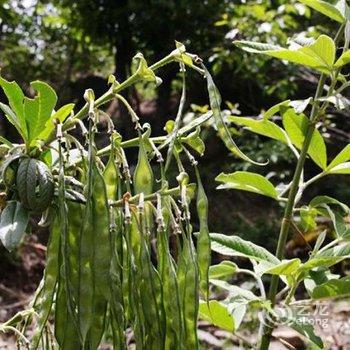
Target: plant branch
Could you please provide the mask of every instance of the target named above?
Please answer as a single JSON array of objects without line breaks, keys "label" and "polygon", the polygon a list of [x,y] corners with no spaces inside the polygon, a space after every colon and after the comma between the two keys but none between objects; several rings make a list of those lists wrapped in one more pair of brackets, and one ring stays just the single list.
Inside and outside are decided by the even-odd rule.
[{"label": "plant branch", "polygon": [[[325,84],[326,77],[323,73],[319,80],[314,100],[315,100],[310,116],[310,121],[307,127],[305,137],[295,171],[292,182],[281,226],[276,253],[276,257],[281,260],[284,256],[284,250],[290,227],[290,222],[292,218],[295,201],[299,186],[300,180],[307,154],[318,117],[319,107],[319,101],[317,101],[321,95]],[[268,297],[272,305],[274,305],[278,287],[279,275],[273,275],[271,281]],[[273,328],[265,326],[264,333],[260,345],[260,350],[268,350],[269,344]]]}]

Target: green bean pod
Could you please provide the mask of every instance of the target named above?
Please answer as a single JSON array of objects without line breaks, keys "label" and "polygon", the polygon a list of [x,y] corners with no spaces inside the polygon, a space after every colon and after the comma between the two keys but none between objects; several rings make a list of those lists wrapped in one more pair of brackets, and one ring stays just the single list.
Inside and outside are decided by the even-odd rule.
[{"label": "green bean pod", "polygon": [[58,279],[59,267],[58,257],[60,244],[60,233],[58,221],[56,218],[52,227],[50,235],[49,243],[47,249],[46,262],[46,266],[44,272],[43,283],[43,287],[40,293],[40,298],[37,303],[36,308],[38,308],[38,324],[37,331],[32,339],[31,350],[35,350],[38,348],[39,344],[41,338],[47,321],[50,315],[52,309],[53,301]]},{"label": "green bean pod", "polygon": [[213,114],[214,120],[219,136],[222,140],[227,148],[234,154],[244,160],[257,165],[266,165],[266,163],[261,163],[254,161],[241,151],[233,140],[229,130],[226,124],[222,115],[221,108],[221,102],[222,102],[220,94],[213,80],[211,75],[204,65],[202,65],[204,70],[207,81],[207,88],[209,96],[210,104]]},{"label": "green bean pod", "polygon": [[209,269],[211,262],[211,249],[209,232],[208,223],[208,200],[201,181],[200,174],[196,166],[195,169],[197,180],[197,210],[199,221],[199,234],[197,237],[197,255],[200,278],[200,287],[202,292],[208,301],[209,295]]},{"label": "green bean pod", "polygon": [[144,193],[146,195],[151,194],[153,190],[153,186],[154,178],[152,169],[149,162],[144,143],[145,142],[140,132],[139,135],[139,147],[138,162],[135,169],[133,178],[134,188],[136,194],[140,193]]},{"label": "green bean pod", "polygon": [[166,336],[164,349],[170,350],[175,349],[181,349],[182,333],[181,312],[177,279],[175,266],[169,248],[168,235],[167,230],[158,231],[158,270],[161,276],[163,293],[162,293],[165,316]]},{"label": "green bean pod", "polygon": [[148,349],[161,349],[164,343],[164,333],[161,321],[161,312],[159,303],[161,294],[161,288],[159,276],[152,263],[148,245],[145,238],[145,220],[144,213],[140,213],[138,222],[139,226],[141,241],[141,247],[138,267],[140,271],[138,272],[141,294],[141,298],[146,329],[149,335],[144,346]]},{"label": "green bean pod", "polygon": [[197,329],[198,307],[199,307],[198,303],[199,298],[198,293],[198,270],[195,249],[189,232],[186,234],[183,233],[183,242],[178,265],[178,278],[180,299],[181,303],[184,327],[185,327],[183,343],[183,349],[198,349]]},{"label": "green bean pod", "polygon": [[74,325],[74,321],[72,317],[72,314],[69,309],[67,303],[67,295],[66,286],[65,275],[63,271],[61,271],[60,276],[56,298],[55,321],[55,335],[57,342],[62,350],[78,350],[83,348],[78,334],[77,329]]},{"label": "green bean pod", "polygon": [[110,278],[111,256],[111,252],[109,210],[105,183],[101,173],[94,162],[93,167],[93,179],[92,206],[92,217],[93,219],[91,223],[94,231],[93,240],[92,270],[93,290],[93,297],[92,320],[87,340],[90,349],[97,349],[104,332],[106,314],[108,301],[110,300]]}]

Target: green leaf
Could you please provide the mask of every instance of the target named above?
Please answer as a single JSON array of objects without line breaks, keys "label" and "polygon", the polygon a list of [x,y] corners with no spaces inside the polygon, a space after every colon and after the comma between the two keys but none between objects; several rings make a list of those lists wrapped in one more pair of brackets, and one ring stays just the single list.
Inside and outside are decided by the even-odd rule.
[{"label": "green leaf", "polygon": [[[306,131],[309,121],[307,117],[303,114],[297,115],[293,109],[287,109],[283,115],[283,125],[291,141],[297,148],[301,149],[305,138]],[[318,130],[314,130],[308,152],[309,155],[314,162],[324,170],[326,169],[327,165],[327,155],[326,146],[324,140],[322,136]]]},{"label": "green leaf", "polygon": [[325,35],[320,35],[316,41],[309,45],[303,46],[297,45],[297,47],[288,49],[281,47],[267,44],[245,41],[235,41],[234,44],[248,52],[258,53],[266,55],[309,67],[322,72],[329,74],[332,69],[335,58],[335,45],[332,39]]},{"label": "green leaf", "polygon": [[179,62],[183,62],[186,65],[193,67],[193,61],[191,57],[186,53],[186,49],[185,45],[180,42],[176,41],[175,40],[176,48],[176,49],[173,54],[174,54],[176,58]]},{"label": "green leaf", "polygon": [[249,241],[244,240],[237,236],[229,236],[221,234],[215,233],[210,233],[211,240],[211,244],[212,250],[223,255],[232,256],[237,256],[244,257],[258,261],[266,261],[273,264],[278,264],[280,261],[272,254],[264,248],[257,245]]},{"label": "green leaf", "polygon": [[223,261],[219,263],[220,264],[210,266],[209,271],[209,279],[218,279],[222,278],[231,277],[235,274],[238,268],[238,266],[234,263],[230,261]]},{"label": "green leaf", "polygon": [[339,68],[349,63],[350,61],[350,50],[348,50],[342,54],[335,63],[334,67]]},{"label": "green leaf", "polygon": [[298,321],[299,320],[294,320],[294,322],[290,323],[289,326],[303,336],[310,342],[319,349],[324,349],[323,343],[321,338],[314,333],[314,330],[312,325],[306,322]]},{"label": "green leaf", "polygon": [[[9,102],[11,108],[14,113],[13,113],[16,117],[18,125],[16,128],[24,139],[26,139],[27,135],[26,122],[25,124],[24,111],[23,104],[24,96],[23,92],[17,83],[13,81],[10,82],[0,77],[0,85],[3,89],[6,96]],[[7,113],[4,111],[5,115]]]},{"label": "green leaf", "polygon": [[283,129],[278,126],[274,123],[266,119],[257,120],[252,118],[231,116],[227,119],[239,125],[246,126],[249,130],[255,133],[277,140],[287,144],[288,143],[287,138]]},{"label": "green leaf", "polygon": [[270,119],[272,117],[277,114],[279,114],[282,107],[287,107],[289,106],[291,101],[289,100],[285,100],[271,107],[263,114],[263,118],[266,120]]},{"label": "green leaf", "polygon": [[276,199],[278,198],[278,192],[270,181],[261,175],[254,173],[243,171],[236,171],[236,172],[229,174],[222,173],[217,176],[215,180],[219,182],[223,182],[224,184],[217,187],[219,189],[235,189],[247,191],[256,193],[270,197]]},{"label": "green leaf", "polygon": [[295,274],[299,268],[301,264],[301,263],[300,259],[296,258],[295,259],[287,260],[283,261],[275,266],[271,268],[269,268],[262,273],[266,274],[279,275],[287,276]]},{"label": "green leaf", "polygon": [[5,116],[9,122],[13,125],[24,140],[26,140],[26,135],[24,132],[20,123],[20,121],[16,115],[10,107],[2,103],[0,103],[0,109],[4,112]]},{"label": "green leaf", "polygon": [[331,279],[335,279],[339,276],[332,274],[329,270],[325,270],[325,269],[321,267],[314,270],[309,271],[309,272],[308,276],[304,279],[304,284],[307,291],[310,297],[312,296],[312,293],[315,287],[324,283]]},{"label": "green leaf", "polygon": [[329,205],[325,204],[324,203],[321,207],[326,209],[326,211],[332,222],[334,227],[335,231],[337,237],[343,237],[347,235],[348,231],[348,229],[346,225],[342,215],[338,212],[331,209]]},{"label": "green leaf", "polygon": [[345,162],[340,164],[339,164],[329,170],[328,171],[329,174],[350,174],[350,162]]},{"label": "green leaf", "polygon": [[43,131],[47,121],[49,120],[51,116],[57,101],[57,96],[54,90],[47,84],[43,82],[39,81],[31,82],[31,86],[37,91],[37,95],[34,99],[24,98],[24,105],[25,119],[27,124],[29,141],[32,141]]},{"label": "green leaf", "polygon": [[332,205],[336,205],[338,207],[346,214],[350,211],[349,207],[345,204],[336,199],[329,196],[316,196],[310,201],[309,205],[312,207],[317,207],[324,204]]},{"label": "green leaf", "polygon": [[201,138],[200,137],[200,128],[198,127],[197,126],[196,130],[191,133],[185,137],[181,138],[181,142],[184,142],[201,155],[203,155],[203,154],[205,150],[205,145]]},{"label": "green leaf", "polygon": [[144,57],[141,53],[137,53],[134,57],[133,60],[137,62],[138,62],[138,67],[136,73],[140,78],[146,81],[153,82],[157,84],[161,83],[160,82],[159,78],[157,78],[153,71],[148,66],[147,62]]},{"label": "green leaf", "polygon": [[350,159],[350,144],[348,144],[332,161],[329,165],[328,164],[327,170],[329,170],[341,164],[349,161]]},{"label": "green leaf", "polygon": [[346,3],[346,0],[333,1],[311,0],[299,0],[301,2],[317,11],[334,20],[338,22],[343,23],[348,19],[350,19],[349,8]]},{"label": "green leaf", "polygon": [[345,277],[347,278],[339,279],[333,279],[326,282],[314,288],[312,294],[312,298],[314,299],[337,298],[342,297],[346,297],[350,296],[350,277]]},{"label": "green leaf", "polygon": [[216,300],[210,300],[208,308],[208,303],[204,301],[200,301],[199,308],[199,318],[205,320],[218,327],[231,332],[235,331],[235,324],[233,318],[228,311],[227,306],[223,303]]},{"label": "green leaf", "polygon": [[264,164],[256,162],[251,159],[241,151],[233,140],[228,128],[224,121],[221,110],[221,102],[222,102],[220,94],[208,70],[203,66],[205,73],[207,81],[207,86],[209,97],[210,102],[210,106],[212,110],[215,125],[217,129],[219,135],[222,140],[227,148],[234,154],[244,160],[254,164],[260,165],[264,165]]},{"label": "green leaf", "polygon": [[26,228],[28,224],[29,219],[29,215],[27,211],[20,202],[14,201],[9,201],[4,209],[1,214],[0,223],[0,238],[3,244],[7,250],[12,251],[19,244],[25,233]]},{"label": "green leaf", "polygon": [[63,106],[56,112],[53,114],[51,116],[46,122],[44,128],[37,137],[38,139],[45,140],[55,128],[55,123],[54,125],[55,120],[59,120],[62,124],[68,116],[69,116],[72,111],[75,105],[71,103]]},{"label": "green leaf", "polygon": [[310,259],[302,265],[301,270],[306,271],[310,270],[316,267],[321,267],[326,268],[334,265],[350,257],[350,243],[346,243],[330,248],[323,251],[319,251],[314,257]]},{"label": "green leaf", "polygon": [[230,292],[230,294],[228,298],[231,304],[233,300],[237,301],[237,299],[241,300],[250,301],[257,301],[262,300],[252,292],[249,290],[231,284],[225,281],[214,279],[213,279],[209,281],[214,285],[225,290]]}]

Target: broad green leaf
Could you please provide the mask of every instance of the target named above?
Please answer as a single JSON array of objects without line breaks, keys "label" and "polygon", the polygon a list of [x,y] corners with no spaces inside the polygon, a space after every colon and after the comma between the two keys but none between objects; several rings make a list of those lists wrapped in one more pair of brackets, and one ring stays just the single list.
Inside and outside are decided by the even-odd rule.
[{"label": "broad green leaf", "polygon": [[349,161],[350,159],[350,144],[348,144],[332,161],[329,165],[328,164],[327,170],[329,170],[341,164]]},{"label": "broad green leaf", "polygon": [[[309,121],[307,117],[303,114],[297,115],[292,108],[285,111],[282,117],[283,125],[291,141],[297,148],[301,149],[305,138],[306,131]],[[327,166],[327,155],[326,146],[324,140],[322,136],[318,130],[314,130],[308,152],[309,155],[314,162],[324,170]]]},{"label": "broad green leaf", "polygon": [[272,254],[264,248],[257,245],[249,241],[244,240],[237,236],[229,236],[221,234],[215,233],[210,233],[211,240],[211,244],[212,250],[223,255],[232,256],[237,256],[244,257],[258,261],[265,261],[269,262],[273,264],[278,264],[280,261]]},{"label": "broad green leaf", "polygon": [[335,232],[337,237],[343,237],[347,235],[348,229],[346,225],[342,215],[338,212],[331,209],[329,205],[325,204],[324,204],[320,207],[325,209],[333,224]]},{"label": "broad green leaf", "polygon": [[316,196],[310,201],[309,205],[312,207],[317,207],[324,204],[332,205],[336,205],[338,207],[346,214],[349,212],[349,207],[345,204],[336,199],[329,196]]},{"label": "broad green leaf", "polygon": [[270,181],[261,175],[254,173],[243,171],[236,171],[236,172],[229,174],[222,173],[217,176],[215,180],[219,182],[223,182],[224,184],[217,187],[219,189],[235,189],[247,191],[256,193],[270,197],[276,199],[278,198],[278,194],[276,189]]},{"label": "broad green leaf", "polygon": [[203,66],[205,73],[207,81],[207,88],[209,96],[210,104],[212,111],[216,128],[220,137],[228,149],[237,156],[244,160],[254,164],[261,165],[265,165],[256,162],[251,159],[240,150],[234,141],[226,124],[225,124],[223,116],[221,110],[221,96],[208,70]]},{"label": "broad green leaf", "polygon": [[282,111],[286,110],[287,107],[292,107],[295,111],[298,114],[303,113],[306,108],[309,104],[311,102],[312,98],[310,96],[310,98],[302,100],[286,100],[279,103],[275,105],[270,108],[264,113],[263,114],[263,119],[267,120],[277,114],[282,114]]},{"label": "broad green leaf", "polygon": [[335,45],[332,39],[325,35],[320,35],[316,41],[309,45],[305,46],[297,45],[297,48],[292,48],[288,49],[278,46],[267,44],[245,41],[235,41],[234,43],[239,47],[249,52],[265,54],[266,55],[309,67],[325,73],[329,74],[332,69],[335,57]]},{"label": "broad green leaf", "polygon": [[283,129],[282,129],[274,123],[266,119],[257,120],[252,118],[244,117],[238,117],[232,116],[227,119],[239,125],[246,126],[249,130],[255,133],[277,140],[287,144],[288,143],[287,138]]},{"label": "broad green leaf", "polygon": [[337,298],[342,297],[346,297],[350,296],[350,277],[345,277],[347,278],[340,279],[336,279],[330,280],[314,288],[312,294],[312,298],[314,299]]},{"label": "broad green leaf", "polygon": [[214,300],[209,301],[209,308],[207,302],[201,300],[199,306],[199,318],[205,320],[218,327],[231,332],[235,331],[235,323],[233,318],[228,311],[227,307],[224,303]]},{"label": "broad green leaf", "polygon": [[350,257],[350,243],[346,243],[330,248],[318,253],[315,257],[318,258],[329,257],[334,258],[338,257],[343,259],[348,258]]},{"label": "broad green leaf", "polygon": [[302,264],[301,263],[300,259],[296,258],[295,259],[287,260],[283,261],[277,265],[264,271],[264,274],[280,275],[287,276],[295,274],[300,266]]},{"label": "broad green leaf", "polygon": [[323,343],[321,338],[315,334],[314,330],[312,325],[307,322],[302,322],[302,319],[301,321],[295,320],[295,321],[289,324],[289,326],[303,336],[310,342],[314,345],[313,349],[324,349]]},{"label": "broad green leaf", "polygon": [[[16,115],[17,124],[16,128],[24,139],[28,138],[27,137],[27,130],[25,121],[23,104],[24,94],[22,90],[16,82],[10,82],[0,77],[0,86],[2,87],[7,98],[8,99],[10,108],[7,107],[8,111],[6,112],[2,106],[1,108],[5,114],[9,115],[13,120],[13,115]],[[11,112],[11,108],[13,112],[8,114],[9,109]]]},{"label": "broad green leaf", "polygon": [[301,266],[301,270],[306,271],[310,270],[316,267],[321,267],[326,268],[334,265],[350,257],[350,243],[345,243],[319,252],[313,257],[311,258]]},{"label": "broad green leaf", "polygon": [[25,233],[26,228],[28,224],[29,216],[27,211],[20,202],[14,201],[9,201],[4,209],[1,214],[0,223],[0,238],[3,244],[7,250],[12,251],[19,244]]},{"label": "broad green leaf", "polygon": [[348,50],[342,54],[335,63],[335,67],[338,68],[339,68],[349,63],[350,61],[350,50]]},{"label": "broad green leaf", "polygon": [[229,295],[227,300],[229,300],[231,304],[233,300],[238,300],[236,299],[244,300],[249,301],[247,302],[262,300],[252,292],[249,290],[231,284],[225,281],[213,279],[209,281],[214,285],[225,290],[230,292],[230,295]]},{"label": "broad green leaf", "polygon": [[281,107],[288,107],[290,103],[290,100],[285,100],[271,107],[263,114],[263,118],[266,120],[270,119],[272,117],[277,114],[279,114]]},{"label": "broad green leaf", "polygon": [[68,104],[63,106],[58,110],[58,111],[51,115],[51,116],[47,121],[44,128],[37,137],[38,139],[45,140],[55,128],[54,120],[59,120],[62,124],[68,116],[69,116],[72,111],[74,107],[74,104]]},{"label": "broad green leaf", "polygon": [[209,271],[209,279],[218,279],[222,278],[231,277],[234,275],[238,268],[238,266],[234,263],[230,261],[223,261],[219,263],[220,264],[210,266]]},{"label": "broad green leaf", "polygon": [[345,162],[340,164],[339,164],[329,170],[328,171],[329,174],[350,174],[350,162]]},{"label": "broad green leaf", "polygon": [[346,0],[333,1],[311,0],[301,0],[299,1],[319,12],[332,19],[341,23],[344,23],[345,21],[350,19],[349,8],[346,3]]},{"label": "broad green leaf", "polygon": [[47,84],[43,82],[39,81],[31,82],[31,86],[37,91],[37,95],[34,99],[24,98],[24,105],[25,119],[27,124],[28,132],[28,137],[30,141],[33,141],[43,130],[47,121],[49,120],[51,116],[57,101],[57,96],[54,90]]},{"label": "broad green leaf", "polygon": [[337,275],[332,274],[329,270],[323,270],[325,269],[321,267],[313,270],[310,270],[308,275],[304,280],[304,284],[307,291],[310,297],[312,296],[312,293],[315,287],[324,283],[332,279],[336,279],[340,277]]}]

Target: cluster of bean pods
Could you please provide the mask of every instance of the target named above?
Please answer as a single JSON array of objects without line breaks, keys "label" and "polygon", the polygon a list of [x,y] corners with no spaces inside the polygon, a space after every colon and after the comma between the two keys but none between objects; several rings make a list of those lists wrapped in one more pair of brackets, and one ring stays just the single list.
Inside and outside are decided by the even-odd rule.
[{"label": "cluster of bean pods", "polygon": [[[97,349],[103,342],[113,344],[113,349],[127,349],[132,343],[138,349],[198,349],[197,328],[199,293],[208,298],[208,271],[210,263],[210,246],[207,220],[208,203],[196,164],[192,159],[197,186],[190,184],[178,153],[174,152],[179,170],[176,187],[169,188],[162,156],[150,139],[150,129],[141,127],[136,119],[134,119],[138,135],[138,160],[132,177],[119,134],[110,129],[110,151],[107,159],[99,158],[95,142],[98,118],[92,107],[89,119],[89,129],[85,133],[87,149],[78,163],[71,164],[69,156],[72,152],[72,138],[58,130],[58,158],[57,162],[58,186],[47,253],[47,266],[33,306],[37,312],[35,332],[30,345],[31,349],[50,349],[58,347],[62,349]],[[198,236],[194,239],[190,211],[190,202],[197,192]],[[158,159],[160,179],[155,181],[150,161],[156,154]],[[169,147],[173,151],[176,134],[171,134],[173,139]]]}]

